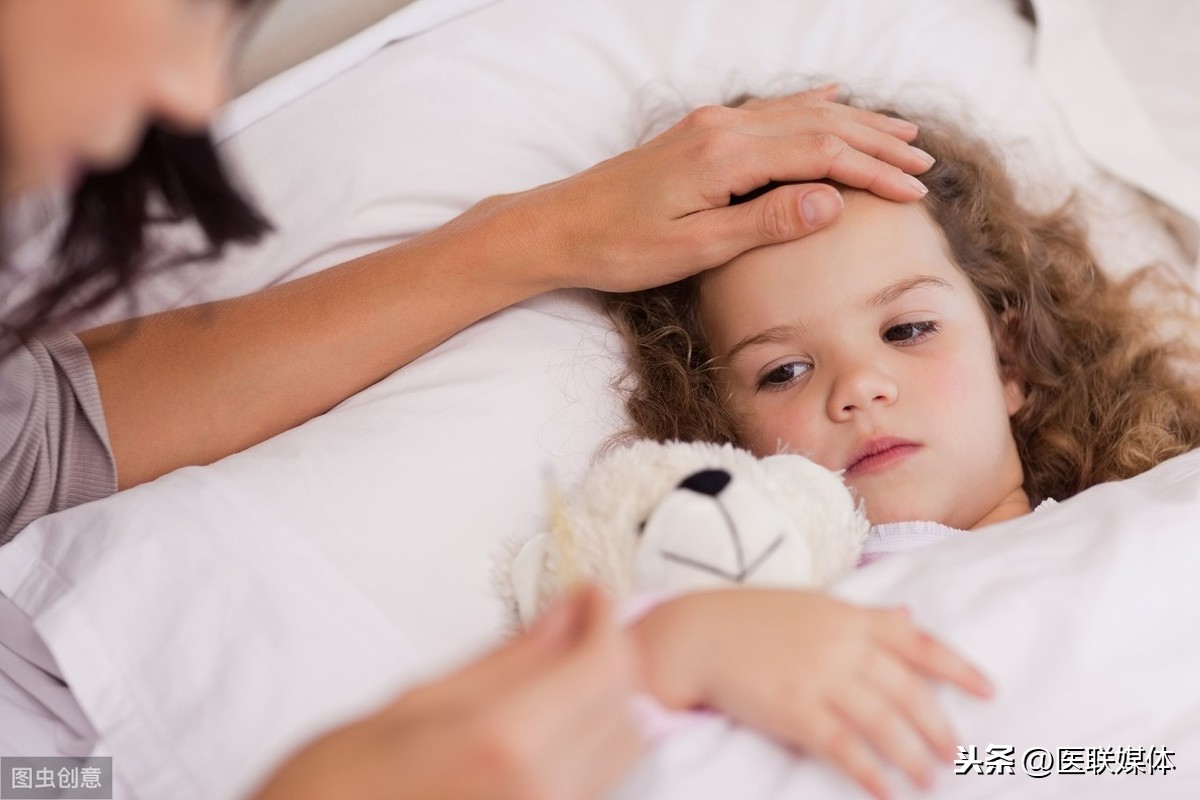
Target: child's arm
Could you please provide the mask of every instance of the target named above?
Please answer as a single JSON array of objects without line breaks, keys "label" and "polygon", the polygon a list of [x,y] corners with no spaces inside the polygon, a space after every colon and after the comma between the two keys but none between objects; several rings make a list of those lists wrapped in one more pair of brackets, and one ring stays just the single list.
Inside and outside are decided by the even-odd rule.
[{"label": "child's arm", "polygon": [[864,609],[815,592],[747,589],[705,592],[684,596],[658,606],[635,624],[633,632],[641,657],[645,688],[670,709],[712,707],[790,744],[831,760],[878,798],[888,796],[877,753],[899,765],[922,787],[932,781],[933,755],[953,762],[957,743],[923,676],[950,682],[983,697],[991,696],[990,684],[980,672],[933,638],[915,628],[904,611]]}]

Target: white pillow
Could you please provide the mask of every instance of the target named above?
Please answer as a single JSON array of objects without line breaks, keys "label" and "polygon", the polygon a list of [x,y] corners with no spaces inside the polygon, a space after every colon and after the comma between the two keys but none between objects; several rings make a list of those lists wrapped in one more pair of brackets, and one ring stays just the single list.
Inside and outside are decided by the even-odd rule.
[{"label": "white pillow", "polygon": [[[1038,28],[1036,68],[1041,84],[1060,110],[1074,141],[1107,171],[1169,204],[1161,210],[1186,245],[1184,257],[1194,270],[1200,265],[1200,96],[1193,88],[1200,61],[1195,39],[1200,23],[1200,5],[1158,0],[1133,5],[1106,0],[1036,0]],[[1110,219],[1119,230],[1123,227],[1119,214]]]},{"label": "white pillow", "polygon": [[[321,418],[211,467],[184,470],[115,497],[45,519],[0,551],[0,588],[31,615],[115,760],[116,772],[147,797],[208,798],[237,795],[301,738],[495,639],[502,617],[490,581],[490,556],[500,541],[541,522],[543,470],[550,465],[568,479],[623,419],[607,384],[619,366],[617,345],[593,303],[579,293],[557,293],[496,314]],[[440,224],[484,196],[561,178],[634,144],[652,103],[673,86],[689,103],[722,99],[736,89],[776,89],[780,73],[838,75],[854,86],[900,86],[904,93],[940,98],[947,90],[974,101],[988,130],[1027,153],[1048,152],[1074,180],[1103,181],[1103,176],[1074,148],[1028,66],[1033,34],[1005,2],[795,2],[791,0],[579,0],[505,0],[384,50],[244,130],[226,145],[281,232],[258,248],[236,250],[217,265],[197,265],[150,280],[138,294],[143,312],[237,294],[306,274]],[[1171,248],[1169,239],[1149,223],[1139,246]],[[119,304],[96,315],[97,322],[125,313]]]}]

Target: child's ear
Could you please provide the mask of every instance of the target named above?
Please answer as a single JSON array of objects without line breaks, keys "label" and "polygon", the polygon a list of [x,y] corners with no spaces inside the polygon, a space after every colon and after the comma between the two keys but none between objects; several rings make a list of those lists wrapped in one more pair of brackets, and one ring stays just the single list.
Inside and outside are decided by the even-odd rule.
[{"label": "child's ear", "polygon": [[1017,332],[1020,324],[1020,318],[1016,309],[1008,308],[1001,314],[995,338],[998,362],[1007,412],[1010,417],[1017,413],[1023,406],[1026,399],[1025,386],[1025,379],[1015,357],[1016,351]]},{"label": "child's ear", "polygon": [[1017,413],[1023,406],[1026,398],[1025,394],[1023,381],[1011,378],[1005,378],[1003,385],[1007,414],[1011,417]]}]

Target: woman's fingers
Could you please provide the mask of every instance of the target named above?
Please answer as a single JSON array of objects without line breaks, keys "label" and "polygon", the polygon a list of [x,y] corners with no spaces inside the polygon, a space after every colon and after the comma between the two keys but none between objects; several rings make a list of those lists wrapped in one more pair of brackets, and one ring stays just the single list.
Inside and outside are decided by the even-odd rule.
[{"label": "woman's fingers", "polygon": [[562,744],[553,754],[553,760],[564,785],[575,784],[579,797],[590,798],[599,796],[619,780],[629,769],[642,752],[644,743],[627,697],[598,698],[590,714],[577,719],[557,740]]},{"label": "woman's fingers", "polygon": [[698,255],[694,270],[719,265],[754,247],[797,239],[835,220],[844,206],[834,188],[804,183],[824,177],[895,200],[912,200],[924,195],[925,189],[916,178],[893,166],[855,149],[839,138],[826,135],[809,136],[768,138],[754,137],[754,142],[730,155],[724,167],[728,172],[732,194],[745,194],[772,181],[797,183],[776,188],[748,203],[693,213],[685,220],[688,239],[709,242],[709,249]]},{"label": "woman's fingers", "polygon": [[704,242],[707,246],[695,255],[697,269],[721,264],[754,247],[787,241],[806,235],[830,223],[842,213],[843,203],[840,193],[832,187],[818,184],[798,184],[778,187],[747,203],[692,214],[688,221],[689,234],[695,242]]},{"label": "woman's fingers", "polygon": [[834,81],[811,89],[800,92],[792,96],[801,96],[807,98],[813,98],[831,101],[836,99],[840,93],[841,89],[840,85]]},{"label": "woman's fingers", "polygon": [[615,624],[608,602],[597,589],[587,588],[567,596],[532,629],[452,675],[407,692],[382,711],[323,737],[312,747],[338,758],[292,760],[272,780],[262,797],[294,797],[318,780],[347,780],[347,773],[380,796],[428,797],[439,791],[457,796],[491,797],[503,800],[532,797],[551,797],[580,800],[598,795],[630,767],[640,748],[631,702],[636,680],[632,644]]},{"label": "woman's fingers", "polygon": [[907,173],[917,175],[925,172],[934,164],[934,158],[924,151],[911,145],[891,134],[858,122],[850,122],[837,128],[834,133],[858,151],[895,166]]},{"label": "woman's fingers", "polygon": [[744,194],[769,182],[801,182],[828,178],[851,187],[866,190],[886,199],[908,202],[924,196],[928,192],[918,179],[895,166],[858,150],[840,137],[827,133],[789,136],[767,137],[733,133],[719,168],[727,173],[731,194]]},{"label": "woman's fingers", "polygon": [[[886,129],[869,124],[875,121],[867,112],[832,103],[816,108],[744,110],[715,106],[701,108],[686,117],[679,127],[697,138],[710,153],[720,155],[727,149],[755,152],[761,148],[757,140],[766,139],[787,140],[785,153],[790,154],[792,163],[802,162],[806,172],[812,168],[806,164],[814,155],[819,158],[822,149],[834,142],[823,142],[821,138],[837,140],[836,144],[847,147],[897,170],[917,174],[927,171],[933,162],[932,157]],[[777,180],[827,177],[819,175],[800,178],[771,177]],[[916,197],[906,196],[886,199],[912,200]]]},{"label": "woman's fingers", "polygon": [[734,111],[728,127],[740,133],[762,136],[794,136],[820,134],[830,134],[838,137],[857,150],[912,174],[920,174],[928,170],[934,162],[932,156],[908,143],[915,137],[916,128],[912,125],[912,134],[904,136],[897,135],[903,128],[895,124],[895,119],[834,103],[828,103],[820,106],[794,110],[780,109],[744,112],[740,109]]},{"label": "woman's fingers", "polygon": [[566,651],[578,626],[584,595],[577,591],[561,598],[528,629],[471,663],[442,679],[413,689],[398,698],[385,711],[399,709],[408,714],[421,707],[445,709],[450,704],[467,708],[511,690],[545,669],[547,664]]},{"label": "woman's fingers", "polygon": [[912,141],[917,135],[919,128],[916,124],[904,119],[887,115],[872,111],[839,104],[839,109],[844,109],[843,113],[850,119],[858,123],[896,137],[907,143]]},{"label": "woman's fingers", "polygon": [[770,117],[759,119],[759,124],[738,126],[739,133],[761,136],[797,136],[827,134],[837,137],[857,151],[911,174],[916,175],[926,172],[934,162],[933,157],[889,131],[866,124],[847,115],[834,114],[816,119],[803,115],[778,112]]},{"label": "woman's fingers", "polygon": [[[575,630],[570,643],[545,670],[525,676],[523,686],[511,694],[498,713],[506,717],[540,721],[535,729],[525,731],[525,749],[536,751],[545,769],[544,784],[559,789],[553,796],[589,797],[610,786],[633,762],[641,748],[631,703],[636,683],[634,653],[626,633],[617,626],[608,599],[599,591],[590,587],[579,593]],[[588,787],[594,791],[584,792],[579,787]]]},{"label": "woman's fingers", "polygon": [[833,87],[737,108],[702,106],[646,144],[598,164],[577,176],[510,197],[491,211],[508,220],[503,229],[532,244],[551,242],[553,253],[533,252],[531,262],[568,266],[536,279],[541,287],[580,286],[610,292],[626,292],[669,283],[723,263],[750,249],[799,238],[835,220],[843,207],[828,186],[794,186],[773,190],[752,202],[730,208],[730,196],[743,195],[771,183],[799,184],[827,179],[895,201],[915,201],[927,194],[924,185],[910,173],[924,173],[931,160],[907,144],[916,131],[909,123],[831,102]]},{"label": "woman's fingers", "polygon": [[636,688],[636,663],[632,643],[627,632],[617,625],[609,602],[600,590],[588,588],[581,597],[577,633],[573,645],[548,669],[530,681],[527,703],[544,705],[548,714],[554,708],[563,709],[553,718],[563,734],[585,727],[591,718],[614,713],[633,719],[629,701]]},{"label": "woman's fingers", "polygon": [[[904,201],[918,199],[926,194],[927,190],[919,180],[901,169],[858,150],[845,140],[831,134],[813,134],[794,138],[781,137],[772,142],[770,146],[755,149],[749,160],[759,160],[762,169],[770,169],[775,180],[810,180],[816,178],[828,178],[851,187],[867,190],[885,199]],[[808,154],[807,163],[788,164],[799,151]]]},{"label": "woman's fingers", "polygon": [[[863,125],[895,137],[907,143],[914,139],[919,129],[916,124],[903,119],[837,102],[840,88],[836,83],[810,90],[774,98],[754,98],[735,107],[749,111],[808,111],[810,118],[815,117],[819,119],[837,117]],[[794,114],[795,119],[803,116]]]}]

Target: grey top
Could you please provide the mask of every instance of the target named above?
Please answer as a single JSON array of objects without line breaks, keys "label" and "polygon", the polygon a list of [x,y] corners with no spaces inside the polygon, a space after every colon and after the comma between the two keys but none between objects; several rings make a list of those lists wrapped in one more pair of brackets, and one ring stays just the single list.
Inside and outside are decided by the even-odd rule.
[{"label": "grey top", "polygon": [[[116,465],[110,447],[95,376],[89,356],[80,341],[70,333],[53,333],[30,339],[0,361],[0,546],[8,542],[24,527],[44,515],[110,495],[117,489]],[[7,350],[15,335],[0,327],[0,352]]]}]

